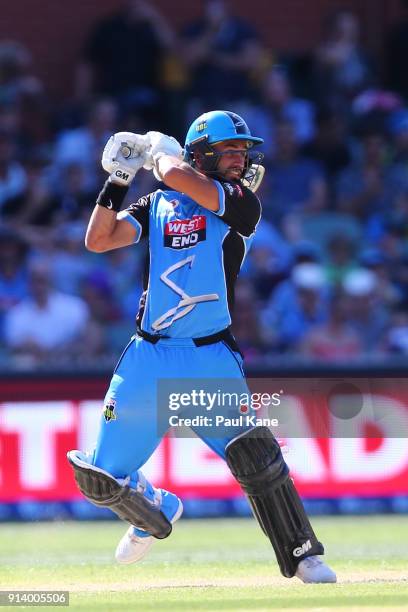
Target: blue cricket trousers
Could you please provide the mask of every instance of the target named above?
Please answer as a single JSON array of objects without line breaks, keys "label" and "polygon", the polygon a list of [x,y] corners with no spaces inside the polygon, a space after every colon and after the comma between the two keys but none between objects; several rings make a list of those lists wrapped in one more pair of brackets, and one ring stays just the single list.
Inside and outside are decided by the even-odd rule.
[{"label": "blue cricket trousers", "polygon": [[[136,336],[130,342],[125,349],[114,372],[109,388],[105,397],[105,405],[110,403],[113,407],[114,418],[107,420],[102,416],[93,463],[118,478],[125,478],[130,475],[130,485],[135,486],[138,478],[137,471],[145,464],[159,444],[164,433],[157,429],[157,381],[162,378],[219,378],[240,379],[246,385],[242,368],[242,356],[223,341],[212,344],[197,347],[191,339],[161,339],[155,344]],[[205,430],[192,428],[207,445],[221,457],[225,459],[225,447],[229,440],[240,432],[225,438],[205,435]]]}]

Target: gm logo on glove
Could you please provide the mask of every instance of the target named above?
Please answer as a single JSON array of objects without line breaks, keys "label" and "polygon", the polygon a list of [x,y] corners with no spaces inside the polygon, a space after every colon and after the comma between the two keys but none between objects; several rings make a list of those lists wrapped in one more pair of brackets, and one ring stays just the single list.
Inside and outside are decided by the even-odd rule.
[{"label": "gm logo on glove", "polygon": [[118,170],[115,171],[114,175],[118,178],[119,178],[125,181],[128,181],[130,176],[129,173],[124,172],[118,169]]}]

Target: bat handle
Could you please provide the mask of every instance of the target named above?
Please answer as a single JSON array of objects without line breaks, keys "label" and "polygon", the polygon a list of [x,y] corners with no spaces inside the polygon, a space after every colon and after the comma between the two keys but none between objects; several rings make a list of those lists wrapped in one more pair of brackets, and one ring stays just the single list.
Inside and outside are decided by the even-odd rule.
[{"label": "bat handle", "polygon": [[129,159],[131,157],[132,153],[132,148],[125,144],[121,146],[120,151],[123,156],[125,159]]}]

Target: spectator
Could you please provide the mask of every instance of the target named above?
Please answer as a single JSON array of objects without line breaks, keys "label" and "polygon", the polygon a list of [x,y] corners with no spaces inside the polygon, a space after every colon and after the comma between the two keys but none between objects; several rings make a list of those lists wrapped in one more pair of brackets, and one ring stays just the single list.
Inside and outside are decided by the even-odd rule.
[{"label": "spectator", "polygon": [[248,257],[245,261],[241,276],[247,275],[250,279],[256,291],[257,296],[262,302],[267,300],[272,291],[279,282],[288,276],[292,262],[293,256],[293,250],[276,229],[266,221],[262,219],[258,226],[251,249]]},{"label": "spectator", "polygon": [[91,272],[94,268],[92,254],[85,249],[84,238],[86,226],[80,222],[71,222],[58,225],[54,230],[53,241],[54,250],[50,262],[50,272],[53,285],[56,290],[73,295],[80,295],[82,284],[84,280]]},{"label": "spectator", "polygon": [[100,99],[90,106],[86,123],[81,127],[65,131],[58,135],[55,150],[53,171],[56,190],[63,179],[63,174],[71,164],[80,164],[84,169],[86,179],[84,188],[90,191],[95,190],[100,181],[98,177],[101,171],[100,162],[101,154],[107,141],[116,128],[116,117],[117,109],[115,104],[110,99]]},{"label": "spectator", "polygon": [[14,109],[18,116],[18,120],[27,146],[35,145],[47,141],[49,134],[49,105],[45,96],[43,84],[32,72],[32,57],[30,51],[20,42],[13,40],[5,40],[0,43],[0,105],[4,108]]},{"label": "spectator", "polygon": [[262,50],[258,34],[247,22],[232,14],[229,0],[201,0],[203,13],[200,18],[187,26],[182,33],[183,58],[191,72],[190,90],[192,99],[198,99],[200,107],[194,109],[194,114],[208,108],[222,108],[243,100],[254,100],[254,86],[251,80],[251,73],[261,60]]},{"label": "spectator", "polygon": [[281,120],[276,127],[276,153],[266,175],[266,181],[271,192],[264,207],[264,218],[276,222],[281,222],[283,217],[292,213],[305,214],[317,213],[326,207],[327,186],[321,166],[315,161],[302,157],[295,138],[293,124],[287,120]]},{"label": "spectator", "polygon": [[242,279],[237,282],[235,293],[234,320],[233,325],[233,331],[240,340],[240,347],[244,355],[246,363],[250,365],[262,362],[266,349],[266,345],[259,318],[259,306],[254,288],[249,279]]},{"label": "spectator", "polygon": [[295,266],[302,263],[313,263],[320,264],[322,259],[322,250],[314,241],[306,240],[301,240],[293,244],[293,260],[292,265]]},{"label": "spectator", "polygon": [[145,245],[138,245],[137,250],[131,247],[113,250],[105,254],[105,260],[103,266],[104,270],[110,281],[115,299],[120,306],[122,314],[127,325],[135,320],[135,313],[138,311],[139,301],[143,291],[142,286],[143,270],[146,270],[146,258],[147,254]]},{"label": "spectator", "polygon": [[323,269],[319,264],[306,262],[297,265],[293,268],[291,278],[287,281],[282,282],[275,290],[262,313],[262,321],[266,337],[276,349],[292,352],[302,341],[307,332],[314,326],[326,322],[328,315],[328,286]]},{"label": "spectator", "polygon": [[16,144],[12,137],[6,132],[0,132],[0,217],[3,217],[3,208],[7,200],[20,196],[24,193],[27,181],[26,173],[22,165],[16,158]]},{"label": "spectator", "polygon": [[363,350],[365,354],[374,354],[378,348],[380,339],[383,335],[389,320],[389,313],[381,296],[378,292],[378,283],[375,273],[369,270],[362,268],[358,268],[348,273],[343,280],[342,287],[346,296],[346,306],[348,313],[348,320],[351,326],[361,339]]},{"label": "spectator", "polygon": [[14,105],[18,105],[23,99],[27,98],[31,99],[41,94],[43,89],[42,85],[38,79],[30,73],[31,71],[32,59],[29,51],[19,42],[12,40],[3,40],[0,44],[0,102]]},{"label": "spectator", "polygon": [[96,269],[88,274],[83,280],[81,293],[89,307],[90,311],[93,316],[93,320],[97,322],[103,327],[109,324],[119,321],[121,316],[120,307],[115,298],[112,285],[109,282],[107,274],[102,270]]},{"label": "spectator", "polygon": [[367,247],[360,252],[359,261],[361,267],[368,269],[375,273],[377,286],[377,291],[384,303],[390,310],[396,307],[404,297],[403,293],[392,278],[393,267],[391,261],[387,261],[386,253],[375,247]]},{"label": "spectator", "polygon": [[26,160],[23,166],[25,174],[25,181],[23,191],[6,199],[3,205],[3,218],[16,227],[24,228],[39,227],[43,229],[50,226],[55,212],[55,204],[46,177],[45,169],[46,167],[46,161],[37,155]]},{"label": "spectator", "polygon": [[54,220],[56,223],[77,222],[88,222],[91,204],[95,201],[97,193],[89,188],[86,172],[86,166],[77,162],[67,163],[61,175],[61,179],[57,185],[54,194],[53,209],[54,207]]},{"label": "spectator", "polygon": [[87,305],[90,315],[90,324],[87,329],[87,345],[81,353],[81,357],[87,360],[100,359],[111,361],[117,358],[118,344],[129,337],[129,331],[128,322],[125,323],[121,317],[121,309],[105,271],[101,269],[95,269],[82,279],[81,295]]},{"label": "spectator", "polygon": [[336,187],[338,209],[354,216],[364,225],[376,215],[382,220],[398,195],[404,190],[407,179],[403,170],[397,166],[387,165],[387,144],[383,134],[374,128],[367,131],[362,137],[362,157],[361,161],[354,162],[339,175]]},{"label": "spectator", "polygon": [[330,301],[329,317],[327,321],[310,329],[305,335],[300,350],[305,357],[324,362],[349,362],[350,360],[361,356],[362,352],[362,343],[357,333],[351,326],[348,321],[348,317],[347,300],[341,292],[334,293]]},{"label": "spectator", "polygon": [[38,261],[30,268],[30,294],[19,303],[11,308],[5,318],[5,334],[6,346],[13,352],[15,365],[38,367],[49,362],[54,365],[59,362],[69,362],[76,341],[84,336],[88,322],[88,308],[81,298],[60,293],[54,290],[50,278],[50,270],[46,263]]},{"label": "spectator", "polygon": [[77,84],[77,99],[88,101],[93,95],[106,96],[116,99],[122,113],[153,109],[156,113],[157,119],[161,119],[159,105],[160,69],[165,54],[174,47],[175,41],[173,32],[163,16],[150,0],[122,0],[119,10],[96,24],[87,39],[83,53],[82,61],[78,67]]},{"label": "spectator", "polygon": [[12,231],[4,226],[0,226],[0,336],[3,337],[3,321],[6,313],[28,295],[28,285],[27,258],[29,246],[22,238],[19,233]]},{"label": "spectator", "polygon": [[356,267],[354,254],[355,255],[356,246],[351,237],[342,233],[335,233],[329,236],[326,249],[327,251],[327,258],[325,264],[325,271],[326,277],[333,286],[339,286],[347,273]]},{"label": "spectator", "polygon": [[408,313],[406,305],[402,304],[392,313],[388,328],[387,329],[384,336],[383,345],[385,351],[390,354],[408,356]]},{"label": "spectator", "polygon": [[324,101],[330,106],[337,108],[347,113],[349,109],[349,104],[355,95],[364,89],[370,82],[373,76],[371,66],[366,54],[362,49],[360,43],[360,31],[358,19],[355,14],[347,9],[340,9],[330,16],[327,22],[326,38],[317,50],[316,59],[317,96],[320,103]]},{"label": "spectator", "polygon": [[351,107],[354,120],[361,119],[378,121],[379,125],[383,127],[388,114],[398,110],[403,106],[403,99],[396,93],[379,88],[374,87],[365,90],[354,98]]},{"label": "spectator", "polygon": [[347,124],[343,116],[339,113],[323,108],[318,111],[316,118],[316,133],[314,138],[303,147],[302,154],[307,157],[310,157],[321,164],[325,171],[327,178],[331,181],[337,174],[351,163],[352,155],[347,128]]},{"label": "spectator", "polygon": [[0,133],[6,133],[15,144],[16,157],[21,158],[25,157],[27,151],[31,151],[32,147],[32,143],[27,133],[23,127],[22,116],[19,107],[10,103],[0,103]]},{"label": "spectator", "polygon": [[292,123],[296,143],[301,146],[311,140],[315,131],[315,116],[313,104],[306,100],[295,98],[292,93],[289,77],[284,68],[280,66],[274,66],[267,74],[264,79],[262,91],[262,106],[253,108],[253,118],[248,119],[251,125],[256,126],[257,131],[263,134],[268,147],[268,155],[274,155],[276,148],[276,125],[282,120],[288,120]]},{"label": "spectator", "polygon": [[393,151],[394,154],[393,159],[394,163],[404,164],[406,170],[408,167],[408,109],[404,108],[392,113],[388,120],[389,131],[392,139]]},{"label": "spectator", "polygon": [[394,260],[392,268],[392,280],[394,285],[404,301],[404,302],[408,302],[407,298],[408,294],[408,253],[406,247],[404,252],[402,251],[399,256]]}]

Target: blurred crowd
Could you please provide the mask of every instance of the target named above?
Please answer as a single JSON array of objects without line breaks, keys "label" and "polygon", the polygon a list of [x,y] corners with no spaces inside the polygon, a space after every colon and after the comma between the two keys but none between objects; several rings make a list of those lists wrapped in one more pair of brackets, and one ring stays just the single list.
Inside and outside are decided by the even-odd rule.
[{"label": "blurred crowd", "polygon": [[[231,0],[202,0],[201,17],[177,33],[150,0],[125,0],[119,10],[96,24],[88,34],[76,67],[71,98],[56,102],[47,94],[47,83],[39,81],[29,48],[14,39],[0,42],[0,363],[5,368],[31,369],[42,368],[111,367],[132,332],[140,294],[145,249],[142,245],[98,255],[85,251],[84,234],[89,215],[105,177],[99,162],[104,145],[112,132],[160,130],[182,139],[189,124],[200,112],[221,107],[243,115],[254,134],[263,136],[266,173],[260,192],[264,215],[237,286],[233,328],[250,366],[297,361],[327,363],[374,362],[408,354],[408,70],[408,1],[404,18],[387,33],[382,60],[371,55],[361,42],[361,25],[355,13],[343,9],[327,16],[322,26],[322,36],[308,54],[283,54],[267,47],[252,23],[235,16]],[[140,171],[131,187],[127,202],[158,187],[151,173]]]}]

